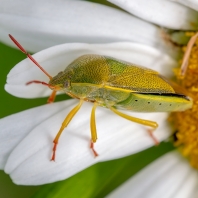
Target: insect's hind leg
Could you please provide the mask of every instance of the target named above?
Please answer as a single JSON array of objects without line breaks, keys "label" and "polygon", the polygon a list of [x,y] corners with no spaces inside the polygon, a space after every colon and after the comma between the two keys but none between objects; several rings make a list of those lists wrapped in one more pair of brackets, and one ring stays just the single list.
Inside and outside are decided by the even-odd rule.
[{"label": "insect's hind leg", "polygon": [[134,122],[144,125],[149,126],[153,128],[153,130],[148,130],[148,132],[151,137],[157,146],[159,144],[158,140],[154,137],[153,132],[158,126],[159,125],[155,122],[148,120],[141,119],[127,115],[118,111],[118,110],[113,107],[110,107],[108,108],[112,111],[116,114],[124,118],[133,122]]},{"label": "insect's hind leg", "polygon": [[55,157],[56,149],[58,142],[59,138],[65,127],[67,127],[67,126],[78,111],[81,107],[83,103],[83,100],[80,100],[80,101],[69,113],[66,117],[62,124],[61,129],[60,127],[59,131],[56,136],[54,140],[53,141],[54,145],[53,148],[53,152],[51,160],[55,161]]},{"label": "insect's hind leg", "polygon": [[147,129],[147,131],[149,135],[153,140],[156,146],[159,145],[159,141],[157,139],[153,134],[153,131],[154,133],[155,129]]},{"label": "insect's hind leg", "polygon": [[90,121],[91,137],[91,142],[90,147],[92,150],[96,158],[98,155],[98,154],[94,149],[94,143],[96,142],[97,138],[96,122],[95,119],[95,111],[98,104],[95,102],[94,103],[93,108],[92,108]]}]

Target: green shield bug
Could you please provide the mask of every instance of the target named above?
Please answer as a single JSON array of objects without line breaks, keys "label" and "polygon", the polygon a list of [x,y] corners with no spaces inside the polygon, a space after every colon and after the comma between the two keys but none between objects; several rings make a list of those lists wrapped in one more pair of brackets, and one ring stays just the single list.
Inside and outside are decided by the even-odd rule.
[{"label": "green shield bug", "polygon": [[167,79],[155,71],[147,68],[110,57],[101,55],[91,54],[84,55],[78,58],[68,65],[66,69],[60,72],[54,77],[50,76],[37,62],[16,40],[13,36],[9,35],[11,39],[21,51],[45,73],[50,78],[49,83],[35,80],[29,82],[26,84],[37,83],[42,84],[52,89],[52,93],[48,100],[49,103],[53,102],[57,91],[61,91],[64,92],[73,98],[79,99],[79,103],[72,109],[63,122],[54,140],[53,152],[51,160],[55,160],[56,146],[57,148],[58,141],[61,134],[81,107],[84,101],[91,102],[94,104],[91,113],[90,125],[91,131],[91,148],[95,156],[99,155],[94,149],[94,144],[97,139],[97,134],[95,116],[95,111],[97,106],[106,107],[118,115],[133,122],[148,126],[154,129],[158,127],[157,123],[149,120],[145,120],[127,115],[119,111],[118,109],[128,110],[140,112],[162,112],[183,111],[192,107],[193,101],[185,92],[182,88]]}]

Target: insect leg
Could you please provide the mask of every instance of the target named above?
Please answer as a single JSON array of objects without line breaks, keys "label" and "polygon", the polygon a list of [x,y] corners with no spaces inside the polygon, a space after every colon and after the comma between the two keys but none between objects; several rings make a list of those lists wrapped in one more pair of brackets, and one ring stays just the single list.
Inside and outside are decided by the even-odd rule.
[{"label": "insect leg", "polygon": [[97,153],[94,149],[94,143],[96,142],[97,138],[96,122],[95,121],[95,111],[98,104],[95,102],[94,101],[94,105],[91,112],[90,124],[91,132],[91,142],[90,147],[92,150],[96,158],[98,155]]},{"label": "insect leg", "polygon": [[153,133],[155,129],[154,130],[148,129],[147,130],[147,131],[149,135],[153,140],[156,146],[159,145],[159,141],[157,139],[153,134]]},{"label": "insect leg", "polygon": [[134,117],[130,116],[120,112],[113,107],[109,107],[111,111],[112,111],[116,114],[120,116],[133,122],[134,122],[144,125],[149,126],[155,129],[158,127],[158,124],[155,122],[148,120],[141,119]]},{"label": "insect leg", "polygon": [[59,138],[65,127],[67,127],[67,126],[78,111],[82,105],[83,104],[83,100],[80,100],[80,101],[69,113],[66,117],[62,124],[61,129],[60,127],[59,131],[56,136],[54,140],[53,141],[54,145],[53,148],[53,152],[51,160],[55,161],[55,157],[56,149],[58,142]]},{"label": "insect leg", "polygon": [[55,99],[56,95],[56,92],[58,91],[53,90],[51,95],[50,96],[47,101],[47,103],[53,103]]},{"label": "insect leg", "polygon": [[159,143],[155,136],[154,137],[153,132],[158,126],[159,125],[155,122],[148,120],[141,119],[130,116],[120,112],[114,108],[113,107],[109,107],[110,109],[111,110],[116,114],[120,116],[133,122],[134,122],[144,125],[149,126],[153,128],[153,130],[148,129],[148,131],[147,129],[148,133],[153,140],[155,144],[156,145],[160,144]]}]

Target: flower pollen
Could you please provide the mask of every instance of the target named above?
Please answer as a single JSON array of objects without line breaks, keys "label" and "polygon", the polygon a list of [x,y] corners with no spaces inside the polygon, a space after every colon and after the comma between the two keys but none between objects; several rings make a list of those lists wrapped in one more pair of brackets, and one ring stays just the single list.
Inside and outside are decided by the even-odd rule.
[{"label": "flower pollen", "polygon": [[[171,113],[170,121],[171,120],[172,121],[176,131],[176,137],[175,146],[179,146],[179,148],[184,156],[190,159],[190,163],[194,168],[198,169],[198,39],[197,37],[196,41],[193,46],[188,60],[188,68],[186,72],[185,77],[181,79],[180,80],[179,84],[186,89],[189,94],[190,97],[193,98],[193,107],[190,109],[183,112],[177,112]],[[187,32],[186,35],[188,36],[192,36],[196,34],[192,32],[191,32]],[[179,68],[175,70],[176,76],[179,76]],[[183,49],[184,53],[186,51],[186,47],[184,47]]]}]

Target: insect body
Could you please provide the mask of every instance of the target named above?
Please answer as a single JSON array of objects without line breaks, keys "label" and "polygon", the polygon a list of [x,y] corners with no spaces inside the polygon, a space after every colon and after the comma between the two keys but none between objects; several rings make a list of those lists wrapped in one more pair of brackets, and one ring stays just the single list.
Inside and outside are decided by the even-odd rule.
[{"label": "insect body", "polygon": [[68,94],[76,98],[92,102],[97,102],[97,105],[109,108],[114,108],[125,109],[140,112],[156,112],[181,111],[188,109],[192,104],[192,100],[184,94],[180,87],[167,80],[156,71],[119,60],[110,57],[92,54],[93,55],[83,55],[70,64],[65,70],[54,77],[49,82],[50,85],[54,86]]},{"label": "insect body", "polygon": [[97,141],[97,136],[95,120],[95,111],[97,106],[100,106],[108,108],[118,115],[134,122],[155,128],[158,126],[156,122],[141,119],[129,116],[117,110],[120,109],[130,110],[140,112],[160,112],[183,111],[192,107],[192,99],[186,95],[184,91],[178,86],[168,80],[157,72],[153,70],[139,66],[130,63],[105,56],[90,54],[92,55],[83,55],[75,60],[63,71],[59,72],[56,76],[52,77],[35,61],[31,55],[27,53],[21,45],[10,35],[10,37],[21,50],[24,53],[51,79],[48,84],[44,82],[34,80],[27,83],[27,84],[34,83],[41,83],[47,86],[53,90],[52,94],[49,99],[49,102],[53,102],[56,92],[60,91],[64,92],[72,97],[80,100],[78,105],[72,109],[63,122],[61,127],[54,140],[52,160],[55,160],[55,153],[59,138],[62,132],[80,108],[84,101],[92,102],[93,106],[91,114],[90,124],[91,130],[91,147],[96,157],[98,155],[93,147],[93,143]]}]

